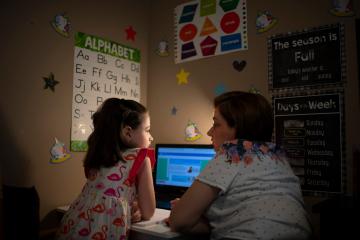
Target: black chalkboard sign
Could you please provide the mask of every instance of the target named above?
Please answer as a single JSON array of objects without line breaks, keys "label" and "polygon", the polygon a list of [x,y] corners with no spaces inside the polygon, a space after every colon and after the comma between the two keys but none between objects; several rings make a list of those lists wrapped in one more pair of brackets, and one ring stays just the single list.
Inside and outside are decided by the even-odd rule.
[{"label": "black chalkboard sign", "polygon": [[274,36],[269,39],[269,79],[270,89],[301,87],[308,85],[335,84],[343,81],[342,67],[344,54],[343,47],[343,26],[338,24],[305,30],[301,32],[291,33]]},{"label": "black chalkboard sign", "polygon": [[286,150],[291,165],[296,175],[300,178],[303,191],[309,191],[333,193],[341,193],[343,189],[342,177],[343,173],[342,159],[342,131],[341,133],[342,102],[340,94],[325,94],[319,95],[273,98],[276,143],[283,146]]}]

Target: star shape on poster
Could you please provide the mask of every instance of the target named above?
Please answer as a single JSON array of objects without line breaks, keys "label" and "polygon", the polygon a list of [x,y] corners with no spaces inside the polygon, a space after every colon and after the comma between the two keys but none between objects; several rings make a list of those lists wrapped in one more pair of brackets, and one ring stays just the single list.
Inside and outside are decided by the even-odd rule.
[{"label": "star shape on poster", "polygon": [[174,105],[171,110],[171,114],[173,115],[177,115],[176,114],[178,110]]},{"label": "star shape on poster", "polygon": [[129,40],[135,41],[136,30],[135,32],[134,30],[131,25],[130,27],[129,25],[129,27],[125,29],[127,37],[126,35],[126,39]]},{"label": "star shape on poster", "polygon": [[186,84],[188,83],[188,79],[187,79],[190,73],[189,72],[185,72],[184,68],[183,70],[182,68],[181,70],[176,76],[178,80],[177,82],[180,86],[182,84]]},{"label": "star shape on poster", "polygon": [[49,77],[43,77],[43,78],[45,82],[44,90],[45,89],[50,88],[54,93],[55,91],[55,85],[59,83],[59,82],[54,79],[54,74],[51,72],[49,75]]}]

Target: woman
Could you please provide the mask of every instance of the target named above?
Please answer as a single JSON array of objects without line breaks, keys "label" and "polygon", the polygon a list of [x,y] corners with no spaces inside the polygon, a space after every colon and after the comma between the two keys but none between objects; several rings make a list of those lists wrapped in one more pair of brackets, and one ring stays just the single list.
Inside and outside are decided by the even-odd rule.
[{"label": "woman", "polygon": [[311,228],[305,212],[299,181],[292,171],[283,153],[274,144],[270,143],[273,127],[272,108],[263,96],[245,92],[236,91],[223,94],[214,99],[215,108],[212,127],[208,132],[217,154],[198,177],[181,199],[174,202],[169,221],[170,226],[173,231],[188,233],[210,233],[211,239],[308,239],[311,234]]}]

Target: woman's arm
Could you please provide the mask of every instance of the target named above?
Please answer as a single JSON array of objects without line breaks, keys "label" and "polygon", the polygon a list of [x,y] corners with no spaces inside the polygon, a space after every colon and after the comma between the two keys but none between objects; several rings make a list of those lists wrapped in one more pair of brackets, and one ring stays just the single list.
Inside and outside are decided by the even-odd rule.
[{"label": "woman's arm", "polygon": [[203,219],[203,215],[207,209],[217,196],[220,190],[220,189],[208,185],[197,180],[196,180],[188,190],[184,194],[178,202],[174,206],[171,211],[169,222],[171,230],[179,232],[194,233],[208,233],[210,229],[207,223],[208,222]]},{"label": "woman's arm", "polygon": [[153,215],[156,207],[155,196],[153,183],[152,170],[150,160],[147,156],[144,160],[144,162],[139,170],[139,172],[137,178],[137,188],[138,198],[137,198],[139,209],[140,207],[141,215],[142,215],[141,219],[146,220],[150,219]]},{"label": "woman's arm", "polygon": [[189,230],[185,232],[193,234],[198,234],[205,235],[210,233],[210,226],[207,220],[203,217],[202,216],[199,220],[190,230]]}]

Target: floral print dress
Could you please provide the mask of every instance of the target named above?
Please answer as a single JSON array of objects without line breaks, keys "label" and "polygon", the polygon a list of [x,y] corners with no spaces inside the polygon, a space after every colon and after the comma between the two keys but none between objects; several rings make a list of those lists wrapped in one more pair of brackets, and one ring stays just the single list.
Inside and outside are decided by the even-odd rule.
[{"label": "floral print dress", "polygon": [[136,195],[136,185],[135,187],[136,176],[145,158],[149,157],[153,166],[155,160],[153,149],[138,149],[129,149],[122,154],[124,161],[119,161],[115,166],[108,168],[102,168],[91,176],[88,179],[81,193],[71,205],[69,209],[65,214],[61,222],[61,226],[57,234],[57,239],[66,239],[70,240],[85,239],[94,239],[98,240],[111,239],[122,240],[128,237],[130,227],[131,211],[130,206]]}]

